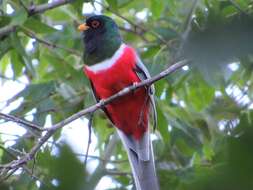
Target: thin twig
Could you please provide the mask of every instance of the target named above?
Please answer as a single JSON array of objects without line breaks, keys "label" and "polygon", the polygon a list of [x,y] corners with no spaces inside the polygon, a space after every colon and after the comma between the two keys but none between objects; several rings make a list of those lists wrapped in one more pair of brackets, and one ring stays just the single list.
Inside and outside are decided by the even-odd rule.
[{"label": "thin twig", "polygon": [[5,120],[7,121],[11,121],[16,123],[22,126],[28,127],[32,129],[34,129],[41,132],[41,131],[45,130],[44,129],[37,125],[33,123],[23,119],[21,119],[15,116],[7,114],[1,113],[0,114],[0,118]]},{"label": "thin twig", "polygon": [[162,43],[167,45],[167,41],[159,34],[154,31],[150,30],[148,30],[141,25],[139,24],[137,24],[125,17],[116,11],[112,10],[110,7],[106,6],[102,3],[99,1],[94,1],[99,4],[106,10],[112,13],[122,19],[129,23],[129,24],[133,26],[134,30],[138,29],[136,28],[140,29],[142,34],[146,33],[147,32],[148,32],[160,40]]},{"label": "thin twig", "polygon": [[35,5],[32,6],[28,8],[29,12],[28,15],[29,13],[29,17],[30,16],[40,13],[44,12],[57,7],[60,6],[70,3],[70,2],[74,0],[58,0],[56,1],[52,1],[51,3],[47,3],[35,6]]},{"label": "thin twig", "polygon": [[10,24],[10,25],[5,26],[1,28],[0,29],[0,40],[1,38],[1,37],[5,36],[5,35],[10,33],[16,31],[17,25],[14,25]]},{"label": "thin twig", "polygon": [[137,30],[133,30],[129,28],[121,27],[123,26],[118,26],[118,28],[122,31],[129,33],[131,33],[141,38],[144,42],[149,43],[149,41],[143,34],[143,32],[138,32]]},{"label": "thin twig", "polygon": [[89,150],[91,142],[91,131],[93,119],[94,112],[93,111],[90,115],[89,121],[88,124],[88,132],[89,130],[88,137],[88,141],[87,145],[86,154],[85,153],[86,156],[85,157],[84,164],[86,167],[88,155],[89,154]]},{"label": "thin twig", "polygon": [[[116,160],[106,159],[99,156],[91,155],[87,154],[77,153],[74,152],[73,154],[80,157],[86,157],[86,156],[91,159],[95,159],[103,163],[107,163],[107,162],[109,163],[120,164],[128,162],[128,160],[126,159],[118,159]],[[60,148],[61,146],[55,142],[51,141],[46,141],[49,143],[50,143],[55,146]]]},{"label": "thin twig", "polygon": [[[43,184],[47,186],[49,185],[47,184],[38,177],[34,175],[33,171],[32,171],[26,166],[22,166],[23,170],[34,179],[39,181]],[[0,145],[0,149],[1,149],[7,153],[8,155],[14,159],[17,159],[17,156],[10,151],[5,148],[4,146]],[[6,176],[2,178],[1,177],[0,184],[3,181],[8,179],[13,173],[17,171],[18,168],[16,169],[11,172]]]},{"label": "thin twig", "polygon": [[82,53],[74,49],[68,48],[67,48],[64,46],[57,44],[51,42],[46,40],[39,37],[32,31],[24,27],[22,27],[23,30],[25,34],[32,38],[36,39],[39,42],[46,45],[47,46],[53,48],[57,48],[62,49],[72,54],[74,54],[80,57],[82,56]]},{"label": "thin twig", "polygon": [[11,170],[9,170],[9,173],[5,176],[1,178],[0,179],[0,185],[3,181],[7,180],[11,175],[12,177],[12,173],[13,174],[20,168],[15,168]]},{"label": "thin twig", "polygon": [[[111,159],[107,160],[106,160],[98,156],[91,155],[87,155],[88,158],[93,159],[97,159],[99,161],[103,162],[107,162],[117,164],[119,164],[124,163],[129,161],[127,160],[109,160]],[[87,157],[86,156],[86,154],[73,153],[77,156]]]}]

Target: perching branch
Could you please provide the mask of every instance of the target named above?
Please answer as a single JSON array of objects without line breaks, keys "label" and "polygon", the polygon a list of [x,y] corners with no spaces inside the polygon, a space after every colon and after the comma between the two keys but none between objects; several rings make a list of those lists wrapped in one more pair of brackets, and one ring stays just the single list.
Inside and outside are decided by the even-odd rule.
[{"label": "perching branch", "polygon": [[[3,165],[0,166],[0,169],[3,169],[14,170],[21,167],[34,158],[36,154],[44,143],[52,136],[53,136],[56,131],[61,128],[75,120],[81,117],[90,113],[92,113],[110,103],[116,99],[121,97],[135,90],[145,86],[149,86],[161,79],[176,71],[184,66],[190,62],[187,60],[182,60],[170,66],[170,67],[153,77],[148,79],[141,82],[125,88],[117,93],[106,99],[104,99],[97,103],[83,110],[82,110],[75,114],[56,124],[49,128],[42,129],[47,131],[44,136],[41,137],[38,142],[34,145],[32,149],[22,157],[7,164]],[[11,120],[19,124],[26,124],[26,122],[21,122],[22,120],[21,119],[17,120],[16,119]],[[9,117],[5,118],[3,119],[9,119]],[[6,115],[2,114],[0,115],[4,116]],[[38,127],[41,128],[43,127]]]},{"label": "perching branch", "polygon": [[156,81],[160,80],[170,74],[174,72],[180,68],[186,65],[190,61],[186,60],[182,60],[172,65],[168,68],[155,76],[151,78],[145,80],[141,82],[125,88],[120,91],[117,93],[106,99],[102,99],[101,101],[96,104],[85,109],[80,111],[79,112],[56,124],[50,128],[47,128],[48,131],[52,130],[56,130],[63,127],[64,126],[81,117],[89,113],[91,113],[101,108],[110,103],[114,100],[127,94],[140,88],[145,86],[149,86],[156,82]]}]

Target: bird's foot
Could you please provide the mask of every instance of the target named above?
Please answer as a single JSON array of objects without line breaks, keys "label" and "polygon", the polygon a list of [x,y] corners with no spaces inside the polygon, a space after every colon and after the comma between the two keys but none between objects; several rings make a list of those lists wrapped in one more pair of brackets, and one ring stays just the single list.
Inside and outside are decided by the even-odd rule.
[{"label": "bird's foot", "polygon": [[[132,84],[133,88],[137,88],[136,87],[138,83],[139,82],[133,82]],[[135,93],[137,89],[134,89],[132,92],[133,95]]]}]

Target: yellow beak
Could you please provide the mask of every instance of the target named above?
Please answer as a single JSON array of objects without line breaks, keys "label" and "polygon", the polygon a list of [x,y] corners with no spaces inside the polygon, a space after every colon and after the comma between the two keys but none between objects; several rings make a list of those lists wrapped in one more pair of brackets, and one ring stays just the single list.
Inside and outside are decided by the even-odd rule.
[{"label": "yellow beak", "polygon": [[81,31],[85,31],[89,29],[89,25],[88,27],[84,22],[84,24],[80,24],[78,27],[78,30]]}]

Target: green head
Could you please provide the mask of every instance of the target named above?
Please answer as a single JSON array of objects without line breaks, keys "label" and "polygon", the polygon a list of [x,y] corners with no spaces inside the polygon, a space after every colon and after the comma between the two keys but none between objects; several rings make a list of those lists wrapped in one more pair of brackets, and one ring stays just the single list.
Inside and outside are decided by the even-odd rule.
[{"label": "green head", "polygon": [[115,22],[109,17],[102,15],[96,15],[89,17],[86,21],[86,23],[79,26],[79,30],[83,31],[83,40],[85,47],[84,58],[84,62],[89,65],[95,64],[104,60],[111,57],[114,53],[120,46],[122,42],[121,36],[120,36],[118,28]]}]

